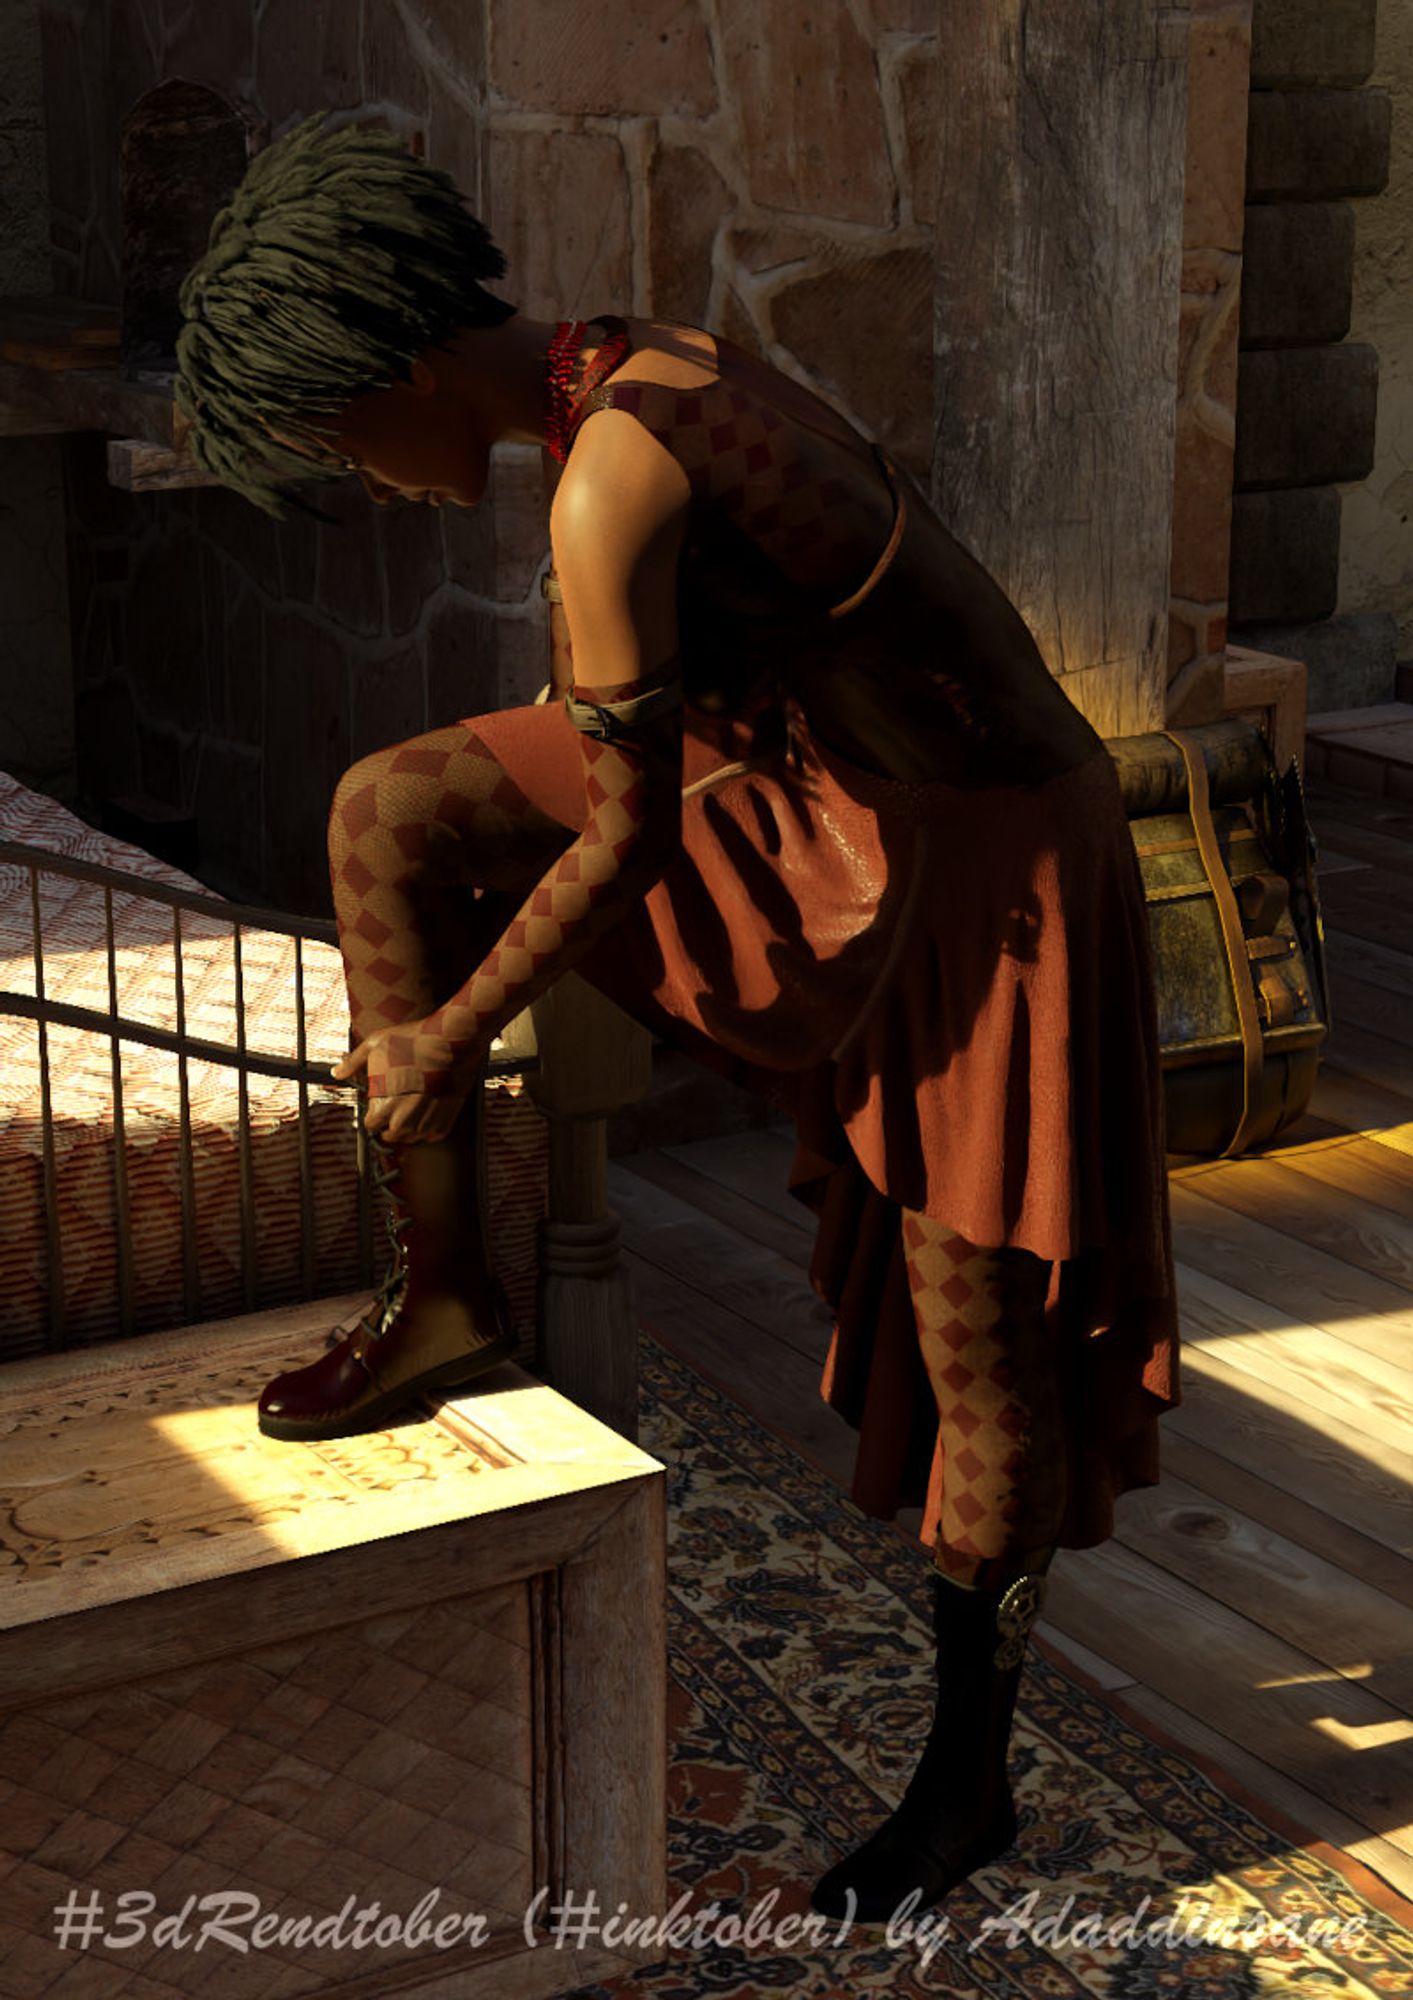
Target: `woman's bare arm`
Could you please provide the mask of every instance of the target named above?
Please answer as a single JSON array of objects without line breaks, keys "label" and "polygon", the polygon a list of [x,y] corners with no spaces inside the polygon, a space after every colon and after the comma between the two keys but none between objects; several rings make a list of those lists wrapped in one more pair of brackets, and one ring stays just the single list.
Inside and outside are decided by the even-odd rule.
[{"label": "woman's bare arm", "polygon": [[[680,834],[682,715],[679,707],[649,715],[610,738],[581,735],[587,814],[583,830],[536,886],[484,961],[459,992],[423,1020],[380,1032],[366,1044],[370,1096],[417,1098],[418,1104],[369,1113],[369,1125],[394,1137],[417,1117],[421,1096],[459,1094],[497,1032],[593,946],[652,886],[675,851]],[[671,684],[677,675],[676,582],[689,487],[672,456],[627,414],[605,409],[588,420],[555,497],[551,518],[552,544],[570,632],[577,698],[591,704],[616,703]]]}]

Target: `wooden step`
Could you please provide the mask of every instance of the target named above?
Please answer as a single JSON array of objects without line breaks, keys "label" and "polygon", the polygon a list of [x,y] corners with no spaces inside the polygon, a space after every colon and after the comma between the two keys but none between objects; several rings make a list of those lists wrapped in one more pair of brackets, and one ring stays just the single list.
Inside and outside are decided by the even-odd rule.
[{"label": "wooden step", "polygon": [[1413,702],[1394,701],[1310,715],[1307,722],[1307,769],[1311,776],[1387,798],[1413,800]]}]

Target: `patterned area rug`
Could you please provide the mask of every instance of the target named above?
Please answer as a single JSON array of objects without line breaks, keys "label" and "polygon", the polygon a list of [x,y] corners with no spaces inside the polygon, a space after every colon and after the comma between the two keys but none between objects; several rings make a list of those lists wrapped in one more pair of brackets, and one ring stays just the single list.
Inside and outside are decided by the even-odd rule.
[{"label": "patterned area rug", "polygon": [[750,2000],[767,1991],[825,2000],[885,1996],[1104,1996],[1104,2000],[1372,2000],[1413,1993],[1413,1933],[1398,1919],[1409,1911],[1376,1877],[1256,1815],[1235,1786],[1137,1729],[1035,1644],[1030,1649],[1011,1755],[1021,1829],[1016,1847],[953,1894],[913,1936],[813,1919],[823,1937],[800,1932],[813,1879],[876,1824],[900,1795],[931,1717],[929,1570],[925,1555],[890,1526],[864,1517],[832,1481],[650,1337],[642,1339],[642,1446],[667,1464],[670,1549],[670,1873],[680,1938],[637,1975],[577,1990],[576,2000],[652,1995],[652,2000]]}]

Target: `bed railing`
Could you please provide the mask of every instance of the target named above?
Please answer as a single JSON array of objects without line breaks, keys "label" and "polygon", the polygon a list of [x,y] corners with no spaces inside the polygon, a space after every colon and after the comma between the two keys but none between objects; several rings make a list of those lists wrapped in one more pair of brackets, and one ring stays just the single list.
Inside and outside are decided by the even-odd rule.
[{"label": "bed railing", "polygon": [[[38,1032],[48,1346],[72,1345],[67,1325],[48,1034],[58,1023],[107,1039],[111,1053],[113,1143],[111,1150],[117,1262],[116,1328],[124,1336],[134,1330],[134,1243],[126,1142],[121,1045],[129,1041],[168,1051],[177,1058],[183,1323],[202,1318],[189,1069],[197,1061],[233,1070],[236,1081],[241,1283],[246,1311],[258,1305],[256,1223],[249,1078],[259,1074],[293,1081],[298,1088],[300,1296],[315,1296],[310,1091],[356,1091],[331,1079],[326,1060],[309,1059],[304,989],[306,944],[338,945],[333,921],[289,916],[9,841],[0,841],[0,861],[28,871],[35,992],[0,991],[0,1013],[32,1019]],[[651,1073],[650,1036],[572,972],[507,1027],[487,1067],[488,1080],[523,1074],[528,1095],[549,1124],[548,1211],[541,1225],[535,1362],[544,1379],[630,1438],[637,1436],[636,1326],[629,1285],[619,1257],[619,1223],[606,1201],[606,1120],[644,1092]],[[68,877],[103,889],[107,1009],[78,1006],[48,997],[40,886],[43,874]],[[166,1029],[120,1012],[115,892],[170,911],[175,1026]],[[242,933],[247,928],[293,940],[296,1038],[293,1056],[252,1049],[247,1042]],[[183,956],[186,915],[230,926],[233,950],[235,1035],[229,1042],[196,1035],[187,1027]],[[358,1287],[374,1283],[373,1155],[357,1117]]]},{"label": "bed railing", "polygon": [[[304,985],[304,948],[311,941],[337,946],[337,929],[331,920],[292,917],[13,842],[0,841],[0,864],[17,865],[29,873],[35,994],[0,989],[0,1012],[37,1023],[50,1347],[67,1345],[63,1263],[55,1168],[55,1125],[47,1030],[58,1023],[107,1039],[111,1052],[113,1145],[111,1149],[118,1278],[116,1330],[124,1336],[135,1330],[133,1221],[129,1188],[121,1046],[126,1040],[167,1051],[177,1056],[183,1315],[188,1322],[201,1316],[195,1216],[196,1200],[189,1075],[192,1062],[208,1062],[235,1072],[241,1279],[246,1311],[258,1304],[256,1226],[249,1077],[256,1074],[293,1081],[298,1093],[299,1226],[302,1298],[314,1297],[313,1177],[309,1122],[310,1088],[353,1094],[356,1085],[332,1080],[326,1062],[309,1060]],[[77,1006],[47,997],[40,878],[48,873],[102,888],[108,999],[107,1010]],[[170,910],[175,1026],[171,1030],[123,1015],[118,1000],[118,945],[113,906],[115,892]],[[296,1044],[293,1056],[251,1049],[247,1043],[243,933],[247,927],[293,940]],[[196,1036],[186,1027],[183,915],[197,915],[231,927],[235,1034],[229,1043]],[[357,1150],[359,1286],[374,1279],[372,1153],[360,1120],[353,1118]],[[538,1065],[534,1053],[492,1057],[488,1077],[522,1074]]]}]

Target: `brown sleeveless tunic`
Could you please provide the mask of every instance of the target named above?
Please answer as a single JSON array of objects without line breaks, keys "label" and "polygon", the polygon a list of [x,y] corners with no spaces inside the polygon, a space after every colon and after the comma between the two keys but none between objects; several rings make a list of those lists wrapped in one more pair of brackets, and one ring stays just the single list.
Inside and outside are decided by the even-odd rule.
[{"label": "brown sleeveless tunic", "polygon": [[[686,708],[682,845],[651,892],[576,969],[658,1033],[792,1113],[798,1142],[790,1186],[821,1218],[811,1276],[837,1318],[821,1393],[861,1431],[853,1497],[877,1515],[919,1502],[931,1544],[945,1475],[945,1448],[915,1334],[899,1227],[902,1205],[934,1215],[980,1246],[1016,1245],[1052,1262],[1049,1334],[1066,1359],[1070,1463],[1064,1546],[1089,1546],[1111,1533],[1114,1496],[1158,1477],[1156,1416],[1178,1400],[1177,1335],[1155,1006],[1143,889],[1114,769],[1096,734],[1063,693],[1003,592],[946,531],[915,484],[859,441],[852,477],[846,441],[779,409],[757,384],[775,379],[723,339],[721,380],[698,392],[623,380],[594,391],[581,410],[627,409],[679,458],[692,490],[677,606]],[[558,703],[467,719],[534,803],[572,827],[584,820],[580,744]],[[788,749],[771,750],[760,723],[776,707],[788,723]]]}]

